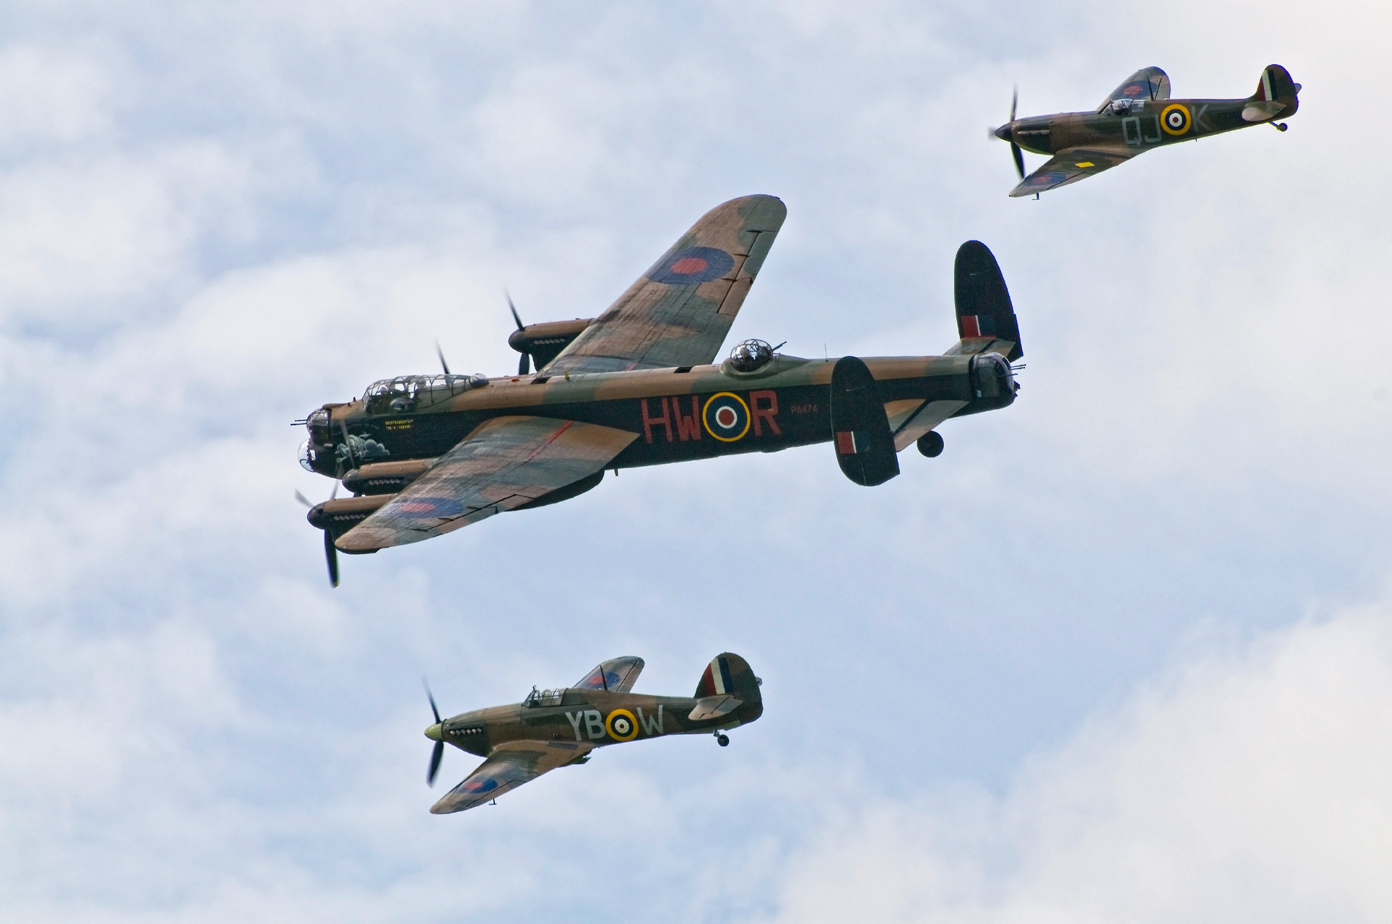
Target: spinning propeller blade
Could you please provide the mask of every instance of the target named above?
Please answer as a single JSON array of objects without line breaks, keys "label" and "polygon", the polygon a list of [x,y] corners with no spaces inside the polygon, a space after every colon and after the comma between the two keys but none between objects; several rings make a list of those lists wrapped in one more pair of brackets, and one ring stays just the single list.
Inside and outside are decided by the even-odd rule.
[{"label": "spinning propeller blade", "polygon": [[[444,746],[443,737],[435,743],[433,748],[428,771],[427,780],[428,785],[433,787],[443,756]],[[442,721],[437,707],[427,683],[423,681],[436,725],[440,725]]]},{"label": "spinning propeller blade", "polygon": [[[1010,142],[1012,155],[1019,177],[1023,180],[1025,173],[1024,163],[1021,148],[1012,138]],[[1018,99],[1018,85],[1014,85],[1012,93],[1012,101],[1010,113],[1010,122],[1014,123],[1016,119],[1016,114]]]},{"label": "spinning propeller blade", "polygon": [[[505,289],[505,295],[509,308],[518,330],[522,330],[526,327],[521,320],[518,312],[509,294]],[[530,354],[523,352],[519,360],[518,376],[529,374],[530,368],[529,364]]]},{"label": "spinning propeller blade", "polygon": [[438,340],[435,343],[436,351],[445,375],[449,375],[450,371],[444,356],[442,349]]},{"label": "spinning propeller blade", "polygon": [[324,530],[324,545],[329,577],[332,587],[337,587],[339,583],[339,573],[336,547],[332,534],[329,530]]}]

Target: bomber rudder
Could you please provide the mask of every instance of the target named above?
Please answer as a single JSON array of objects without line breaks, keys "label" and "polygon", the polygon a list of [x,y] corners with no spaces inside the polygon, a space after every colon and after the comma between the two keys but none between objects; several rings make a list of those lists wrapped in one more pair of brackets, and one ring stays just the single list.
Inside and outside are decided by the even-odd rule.
[{"label": "bomber rudder", "polygon": [[1011,363],[1023,357],[1018,324],[1011,299],[999,266],[990,249],[980,241],[970,240],[961,245],[956,255],[954,271],[954,299],[960,342],[975,342],[975,348],[961,352],[980,352],[1000,341],[1010,347],[999,347]]}]

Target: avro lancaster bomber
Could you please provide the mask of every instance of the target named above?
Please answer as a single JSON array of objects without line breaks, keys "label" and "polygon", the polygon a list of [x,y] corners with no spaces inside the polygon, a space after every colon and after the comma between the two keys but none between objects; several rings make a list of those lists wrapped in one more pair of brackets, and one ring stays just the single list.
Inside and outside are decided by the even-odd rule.
[{"label": "avro lancaster bomber", "polygon": [[900,473],[895,453],[915,444],[925,456],[935,457],[944,445],[935,430],[944,420],[1010,406],[1018,391],[1011,363],[1022,356],[1018,325],[1003,277],[991,252],[981,242],[965,242],[956,256],[955,295],[959,341],[943,355],[819,360],[784,355],[761,340],[744,340],[719,366],[712,363],[787,214],[780,199],[760,194],[728,201],[707,213],[607,310],[594,319],[521,326],[508,340],[522,355],[518,375],[495,378],[449,374],[403,376],[377,381],[353,402],[323,405],[304,420],[309,436],[299,451],[304,468],[337,479],[356,496],[313,504],[307,520],[323,532],[331,582],[338,584],[337,552],[368,553],[441,535],[501,512],[538,507],[574,497],[599,485],[605,471],[830,442],[844,475],[861,486],[879,485]]}]

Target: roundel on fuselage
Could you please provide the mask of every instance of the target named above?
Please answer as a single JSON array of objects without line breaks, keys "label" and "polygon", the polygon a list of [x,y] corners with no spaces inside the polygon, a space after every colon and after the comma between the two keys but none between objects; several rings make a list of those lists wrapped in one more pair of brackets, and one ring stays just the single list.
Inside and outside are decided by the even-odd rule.
[{"label": "roundel on fuselage", "polygon": [[606,720],[606,729],[611,737],[617,741],[629,741],[636,737],[638,730],[638,725],[634,716],[629,710],[620,708],[610,712]]},{"label": "roundel on fuselage", "polygon": [[1161,126],[1168,135],[1176,136],[1184,134],[1190,128],[1190,117],[1189,110],[1184,105],[1176,103],[1165,108],[1161,115]]},{"label": "roundel on fuselage", "polygon": [[716,439],[723,442],[733,442],[742,438],[749,431],[751,418],[748,406],[740,397],[732,393],[727,392],[716,394],[706,401],[702,414],[703,424],[707,432]]}]

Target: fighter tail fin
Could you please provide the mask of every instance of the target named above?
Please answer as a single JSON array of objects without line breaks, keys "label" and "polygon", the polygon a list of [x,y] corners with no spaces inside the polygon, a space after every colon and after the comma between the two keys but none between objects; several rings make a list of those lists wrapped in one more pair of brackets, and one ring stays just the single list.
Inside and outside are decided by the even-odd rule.
[{"label": "fighter tail fin", "polygon": [[695,698],[699,699],[712,696],[731,695],[750,705],[761,705],[760,680],[754,674],[748,663],[739,655],[727,651],[716,656],[707,666],[696,689]]},{"label": "fighter tail fin", "polygon": [[1278,102],[1282,104],[1281,108],[1271,115],[1272,119],[1285,118],[1294,114],[1298,108],[1298,95],[1301,85],[1294,82],[1285,68],[1280,65],[1274,64],[1266,67],[1261,75],[1256,92],[1250,99],[1255,103]]}]

